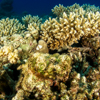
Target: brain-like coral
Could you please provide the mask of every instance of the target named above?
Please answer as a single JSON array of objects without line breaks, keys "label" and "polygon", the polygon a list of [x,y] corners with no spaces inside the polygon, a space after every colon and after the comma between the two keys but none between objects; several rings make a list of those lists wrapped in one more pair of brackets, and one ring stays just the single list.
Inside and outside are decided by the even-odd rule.
[{"label": "brain-like coral", "polygon": [[[10,62],[12,64],[16,64],[19,59],[19,57],[18,50],[16,48],[14,51],[14,47],[10,45],[11,46],[5,46],[0,49],[0,64],[2,60],[2,63],[5,63]],[[1,63],[0,67],[2,65]]]}]

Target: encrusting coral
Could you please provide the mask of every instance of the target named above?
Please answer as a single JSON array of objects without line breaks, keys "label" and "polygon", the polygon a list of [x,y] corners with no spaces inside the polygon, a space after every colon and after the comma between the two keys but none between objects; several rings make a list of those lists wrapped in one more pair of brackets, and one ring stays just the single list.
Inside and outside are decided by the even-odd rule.
[{"label": "encrusting coral", "polygon": [[[37,99],[38,96],[38,98],[42,96],[42,99],[45,100],[49,100],[49,96],[51,98],[53,95],[53,93],[51,89],[51,86],[53,86],[53,82],[55,82],[59,84],[59,81],[64,81],[64,82],[68,79],[70,71],[71,71],[71,58],[67,55],[61,55],[57,54],[51,55],[48,54],[34,53],[28,60],[26,63],[18,67],[18,71],[20,69],[22,69],[22,75],[21,75],[19,80],[21,80],[22,82],[20,85],[20,81],[17,83],[16,88],[17,90],[21,90],[20,89],[19,87],[23,87],[21,88],[28,92],[33,92],[33,93]],[[23,78],[23,80],[21,76],[25,76]]]},{"label": "encrusting coral", "polygon": [[48,50],[47,43],[45,41],[41,40],[40,41],[39,39],[38,44],[36,48],[36,51],[35,52],[45,53],[49,53],[49,48]]}]

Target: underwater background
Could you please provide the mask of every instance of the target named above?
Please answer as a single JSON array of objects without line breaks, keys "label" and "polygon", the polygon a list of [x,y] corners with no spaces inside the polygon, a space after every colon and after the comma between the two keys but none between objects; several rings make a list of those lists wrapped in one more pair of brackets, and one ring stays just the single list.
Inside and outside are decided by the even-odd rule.
[{"label": "underwater background", "polygon": [[28,13],[36,15],[49,14],[55,5],[63,4],[65,6],[69,6],[75,4],[73,3],[77,3],[81,5],[85,4],[89,4],[93,5],[98,6],[100,5],[100,0],[95,0],[97,1],[93,0],[14,0],[13,5],[13,10],[18,13],[22,13],[23,11],[27,11]]},{"label": "underwater background", "polygon": [[[100,1],[98,0],[95,1],[95,0],[0,0],[0,8],[1,8],[1,10],[0,10],[0,16],[3,15],[4,18],[4,15],[6,15],[6,17],[10,17],[11,15],[17,16],[17,15],[21,15],[22,16],[26,15],[26,14],[31,14],[31,15],[38,15],[38,16],[42,17],[42,16],[45,16],[45,15],[51,15],[52,13],[51,9],[53,9],[55,7],[55,5],[59,5],[59,4],[62,4],[63,6],[70,6],[76,3],[79,4],[80,6],[84,4],[90,4],[90,5],[95,5],[97,7],[100,6]],[[5,5],[5,10],[4,9],[2,9],[1,4],[3,1],[4,3],[2,4],[4,6]],[[4,14],[5,13],[5,10],[9,9],[10,6],[10,11],[7,11],[6,14]],[[14,12],[12,14],[11,13],[9,13],[11,11],[11,12]],[[2,12],[4,13],[2,14]],[[8,16],[6,14],[8,14]],[[9,4],[9,7],[8,7]],[[5,3],[5,2],[7,2]],[[8,7],[8,8],[7,7]],[[9,13],[9,14],[8,14]]]},{"label": "underwater background", "polygon": [[[27,13],[30,14],[34,15],[32,14],[36,15],[49,14],[55,5],[62,4],[65,6],[69,6],[75,4],[73,3],[77,3],[81,5],[86,4],[95,5],[96,6],[100,6],[100,1],[98,0],[94,1],[96,0],[13,0],[13,11],[14,11],[20,14],[25,11],[29,12]],[[10,0],[5,0],[8,1],[12,1]],[[2,0],[0,0],[1,3]]]}]

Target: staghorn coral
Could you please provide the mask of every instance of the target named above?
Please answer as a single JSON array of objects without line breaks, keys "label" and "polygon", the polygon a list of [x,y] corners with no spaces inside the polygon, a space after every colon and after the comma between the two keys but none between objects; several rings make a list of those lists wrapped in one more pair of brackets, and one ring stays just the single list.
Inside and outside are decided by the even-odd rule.
[{"label": "staghorn coral", "polygon": [[22,18],[22,22],[27,26],[29,25],[27,24],[34,23],[32,22],[39,24],[39,26],[42,22],[42,18],[40,18],[37,16],[31,16],[30,14],[28,15],[27,15],[23,17]]},{"label": "staghorn coral", "polygon": [[59,4],[59,6],[56,5],[52,10],[53,13],[58,17],[62,17],[64,11],[67,15],[68,14],[71,12],[74,12],[78,10],[80,8],[79,4],[76,3],[71,6],[64,7],[63,5]]},{"label": "staghorn coral", "polygon": [[54,14],[58,17],[62,17],[63,13],[64,12],[69,15],[71,11],[72,12],[76,12],[79,11],[77,10],[81,8],[79,7],[82,7],[85,11],[86,12],[90,12],[91,11],[95,13],[99,11],[100,11],[99,7],[97,7],[94,5],[84,4],[81,6],[79,4],[76,3],[70,6],[64,7],[63,5],[59,4],[59,6],[56,5],[52,10],[53,14]]},{"label": "staghorn coral", "polygon": [[100,12],[100,10],[99,6],[97,7],[94,5],[87,4],[83,4],[81,7],[87,12],[90,12],[91,11],[95,13],[98,11]]},{"label": "staghorn coral", "polygon": [[53,13],[59,17],[62,17],[63,13],[63,12],[67,12],[67,8],[60,4],[59,5],[59,6],[56,5],[52,10]]},{"label": "staghorn coral", "polygon": [[39,24],[34,22],[33,22],[29,24],[28,25],[27,31],[28,29],[27,33],[30,33],[31,35],[34,39],[38,39],[39,37],[39,33],[40,29],[39,28]]},{"label": "staghorn coral", "polygon": [[3,36],[11,35],[17,33],[23,33],[25,28],[25,26],[20,23],[19,20],[12,18],[14,19],[5,18],[7,19],[1,19],[0,22],[0,37]]},{"label": "staghorn coral", "polygon": [[54,19],[49,18],[49,20],[46,20],[41,26],[41,38],[45,41],[47,42],[48,46],[51,50],[55,50],[62,51],[60,50],[65,49],[72,45],[72,44],[77,43],[78,43],[78,39],[79,41],[82,36],[84,38],[90,36],[94,36],[95,34],[99,34],[100,32],[100,13],[98,12],[95,13],[95,14],[92,12],[85,12],[81,6],[76,12],[70,12],[68,16],[64,11],[62,19],[61,16],[57,22],[57,19],[52,18]]}]

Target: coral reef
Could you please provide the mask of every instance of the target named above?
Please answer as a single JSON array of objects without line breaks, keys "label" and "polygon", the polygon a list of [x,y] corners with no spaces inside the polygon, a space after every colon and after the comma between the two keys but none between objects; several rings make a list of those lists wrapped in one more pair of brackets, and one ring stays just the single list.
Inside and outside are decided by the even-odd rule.
[{"label": "coral reef", "polygon": [[42,18],[40,18],[37,16],[31,16],[30,14],[28,15],[27,15],[23,17],[22,18],[22,22],[25,23],[26,26],[28,26],[28,24],[33,23],[33,22],[38,24],[39,26],[42,22]]},{"label": "coral reef", "polygon": [[94,5],[84,4],[81,6],[79,4],[76,3],[71,6],[64,7],[63,5],[59,4],[59,6],[56,5],[52,10],[53,14],[54,14],[58,17],[62,17],[63,13],[64,12],[69,15],[71,11],[72,12],[78,12],[78,9],[81,7],[85,10],[85,12],[91,12],[91,11],[95,13],[98,11],[100,11],[99,7],[97,7]]},{"label": "coral reef", "polygon": [[1,19],[0,22],[0,36],[4,36],[11,35],[16,33],[20,33],[24,32],[25,26],[20,23],[18,19],[13,19],[15,18],[11,19],[7,18],[5,19]]},{"label": "coral reef", "polygon": [[19,60],[18,51],[18,50],[13,48],[13,46],[3,46],[0,50],[0,61],[1,63],[5,63],[9,61],[9,62],[13,64],[17,63],[17,60]]},{"label": "coral reef", "polygon": [[23,25],[16,19],[10,19],[8,18],[0,20],[0,100],[100,100],[100,15],[99,8],[92,5],[85,5],[87,4],[81,6],[77,4],[73,4],[75,5],[64,7],[63,5],[55,6],[52,12],[58,16],[55,18],[48,17],[50,18],[41,23],[41,19],[37,16],[25,15],[27,16],[22,17]]},{"label": "coral reef", "polygon": [[34,39],[38,39],[39,37],[39,32],[40,28],[39,30],[39,24],[34,22],[33,22],[29,24],[28,25],[27,31],[28,30],[27,32],[31,34],[31,35]]},{"label": "coral reef", "polygon": [[76,3],[71,6],[64,7],[63,5],[59,4],[59,6],[56,5],[52,10],[53,13],[59,17],[62,17],[64,11],[65,12],[67,13],[65,14],[69,14],[71,12],[75,12],[76,9],[77,11],[80,7],[79,4]]},{"label": "coral reef", "polygon": [[[48,98],[53,96],[53,93],[51,87],[52,85],[53,87],[53,83],[56,82],[55,85],[59,84],[59,81],[64,81],[64,82],[68,79],[70,71],[71,71],[71,58],[67,55],[61,55],[57,54],[51,55],[47,54],[35,53],[36,54],[32,54],[32,55],[25,64],[22,65],[17,68],[19,69],[17,70],[22,69],[22,74],[19,79],[20,81],[18,82],[16,86],[16,89],[18,92],[21,88],[25,90],[24,92],[26,91],[30,93],[31,92],[35,95],[36,99],[38,96],[38,100],[40,97],[40,99],[42,98],[44,100],[48,100],[51,98]],[[22,81],[22,83],[19,82]],[[21,77],[24,76],[23,78]],[[55,95],[57,95],[56,93]],[[27,95],[26,96],[27,98]]]},{"label": "coral reef", "polygon": [[81,37],[94,36],[95,34],[99,34],[100,28],[100,13],[98,12],[97,11],[94,15],[94,12],[85,12],[81,6],[76,12],[70,12],[68,16],[65,12],[63,12],[63,16],[58,19],[60,20],[58,20],[54,18],[53,19],[49,18],[49,20],[46,20],[41,26],[41,38],[45,41],[47,42],[48,46],[51,50],[56,50],[61,51],[62,49],[66,49],[70,46],[75,43],[78,43],[78,39],[79,41]]},{"label": "coral reef", "polygon": [[40,40],[39,39],[38,44],[36,48],[36,51],[35,52],[45,53],[49,53],[49,48],[48,50],[47,44],[44,40]]}]

